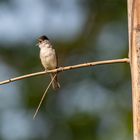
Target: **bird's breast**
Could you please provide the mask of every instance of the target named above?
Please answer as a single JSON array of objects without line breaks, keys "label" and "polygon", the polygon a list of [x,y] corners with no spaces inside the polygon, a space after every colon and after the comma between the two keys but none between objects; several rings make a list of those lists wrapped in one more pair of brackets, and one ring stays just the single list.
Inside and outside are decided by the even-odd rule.
[{"label": "bird's breast", "polygon": [[56,68],[57,64],[56,57],[54,49],[50,48],[42,48],[40,51],[40,58],[43,65],[46,69],[52,69]]}]

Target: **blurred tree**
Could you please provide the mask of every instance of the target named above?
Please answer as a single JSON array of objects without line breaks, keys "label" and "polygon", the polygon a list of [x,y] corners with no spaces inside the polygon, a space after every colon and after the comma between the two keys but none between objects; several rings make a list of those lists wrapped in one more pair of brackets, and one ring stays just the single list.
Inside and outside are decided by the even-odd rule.
[{"label": "blurred tree", "polygon": [[[35,47],[37,37],[43,34],[45,34],[49,36],[59,56],[59,64],[63,66],[98,60],[127,57],[128,51],[127,26],[127,0],[73,0],[69,1],[47,0],[37,1],[27,0],[23,1],[13,0],[7,1],[0,1],[0,6],[6,9],[4,14],[1,10],[0,13],[0,17],[2,21],[0,25],[0,54],[1,62],[6,64],[10,69],[4,69],[9,72],[11,77],[39,71],[43,69],[39,59],[39,48]],[[114,64],[116,65],[99,66],[94,68],[87,68],[74,70],[62,73],[58,76],[61,83],[61,89],[58,91],[49,90],[48,95],[42,106],[36,120],[32,122],[32,116],[46,87],[50,80],[47,76],[42,76],[24,80],[20,82],[20,92],[16,91],[21,97],[21,102],[22,106],[19,110],[18,106],[10,110],[11,113],[16,112],[14,117],[19,120],[19,124],[17,120],[12,128],[12,117],[9,125],[7,125],[8,120],[6,118],[5,122],[0,118],[3,123],[0,130],[2,140],[6,140],[10,139],[17,140],[21,139],[36,140],[44,139],[53,140],[61,139],[62,140],[118,140],[127,140],[132,139],[132,116],[131,103],[130,72],[127,64]],[[2,87],[2,91],[6,88],[8,90],[12,84]],[[0,75],[1,78],[7,79],[9,75]],[[19,127],[22,128],[18,134],[14,133],[15,131],[19,131]],[[11,71],[12,68],[15,71],[14,75]],[[11,90],[6,92],[9,96]],[[20,113],[22,117],[17,117]],[[10,124],[11,128],[7,129]],[[14,7],[12,11],[10,7]],[[1,110],[1,114],[5,113]],[[8,116],[12,116],[9,112]],[[6,136],[10,133],[10,137]]]}]

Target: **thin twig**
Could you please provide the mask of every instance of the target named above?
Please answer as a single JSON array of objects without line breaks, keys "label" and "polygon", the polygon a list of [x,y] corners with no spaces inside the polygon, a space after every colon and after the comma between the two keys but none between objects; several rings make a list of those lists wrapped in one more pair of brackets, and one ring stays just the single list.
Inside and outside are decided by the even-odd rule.
[{"label": "thin twig", "polygon": [[42,103],[46,95],[49,88],[54,80],[56,76],[56,73],[47,87],[42,97],[36,110],[34,114],[33,119],[34,120],[37,114]]},{"label": "thin twig", "polygon": [[128,58],[124,58],[122,59],[106,60],[103,61],[91,62],[80,64],[75,65],[71,66],[61,67],[56,69],[45,71],[38,72],[25,75],[9,79],[10,80],[5,80],[1,82],[0,81],[0,85],[5,84],[16,81],[32,77],[42,75],[49,73],[61,72],[64,71],[69,70],[76,69],[84,67],[87,67],[99,65],[109,64],[118,63],[129,63],[129,59]]}]

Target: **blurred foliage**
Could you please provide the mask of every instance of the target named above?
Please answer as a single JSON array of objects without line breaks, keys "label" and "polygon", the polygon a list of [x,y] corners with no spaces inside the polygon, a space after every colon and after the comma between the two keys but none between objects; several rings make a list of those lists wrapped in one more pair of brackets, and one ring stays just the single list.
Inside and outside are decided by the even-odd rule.
[{"label": "blurred foliage", "polygon": [[[132,121],[130,77],[130,72],[128,64],[112,64],[108,65],[79,69],[70,71],[59,74],[59,78],[61,85],[61,89],[57,91],[50,90],[45,101],[44,101],[36,120],[30,124],[31,133],[26,137],[21,137],[21,139],[38,140],[60,140],[116,140],[128,140],[132,139]],[[53,39],[52,42],[59,56],[59,65],[61,66],[70,65],[93,61],[104,59],[115,59],[116,56],[111,57],[111,54],[117,54],[117,58],[127,57],[128,51],[127,26],[127,0],[77,0],[78,4],[87,12],[86,21],[79,35],[74,39],[70,41],[66,41],[57,39]],[[1,60],[13,69],[20,75],[21,75],[38,71],[43,70],[39,58],[39,48],[35,47],[36,39],[34,38],[31,43],[21,42],[10,43],[0,42],[0,56]],[[24,108],[26,111],[26,117],[29,111],[30,122],[34,110],[35,110],[46,87],[50,80],[47,76],[40,76],[27,79],[22,81],[20,87],[21,97],[24,104]],[[118,42],[118,47],[114,47],[115,43],[110,45],[113,47],[105,47],[106,51],[102,50],[103,45],[99,45],[99,39],[105,27],[113,25],[112,35],[118,34],[123,38],[122,31],[126,38],[123,42],[123,48],[120,48]],[[56,8],[58,0],[50,0],[53,6],[51,8]],[[0,2],[5,2],[7,5],[12,6],[12,1],[1,1]],[[122,26],[123,31],[117,30],[117,25]],[[89,103],[91,104],[87,106],[92,110],[87,109],[85,105]],[[106,40],[106,42],[110,42],[112,38],[110,40]],[[121,53],[116,53],[119,49]],[[44,4],[47,1],[43,0]],[[85,98],[86,94],[88,98]],[[93,101],[91,102],[90,97]]]}]

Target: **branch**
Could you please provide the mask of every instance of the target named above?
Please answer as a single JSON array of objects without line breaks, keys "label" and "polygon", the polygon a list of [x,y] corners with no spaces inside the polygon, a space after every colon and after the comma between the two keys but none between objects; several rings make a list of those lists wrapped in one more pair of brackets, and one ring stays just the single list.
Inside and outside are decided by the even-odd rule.
[{"label": "branch", "polygon": [[51,73],[60,72],[68,70],[76,69],[84,67],[87,67],[99,65],[109,64],[118,63],[129,63],[129,59],[128,58],[124,58],[122,59],[108,60],[102,61],[92,62],[80,64],[74,65],[72,66],[60,67],[56,69],[45,71],[38,72],[25,75],[9,79],[10,80],[7,80],[0,82],[0,85],[6,84],[12,82],[28,78],[32,77],[46,74]]},{"label": "branch", "polygon": [[56,73],[47,87],[45,91],[46,92],[44,92],[42,97],[36,110],[34,114],[33,119],[34,120],[39,110],[44,99],[47,93],[47,92],[55,78],[57,74]]}]

